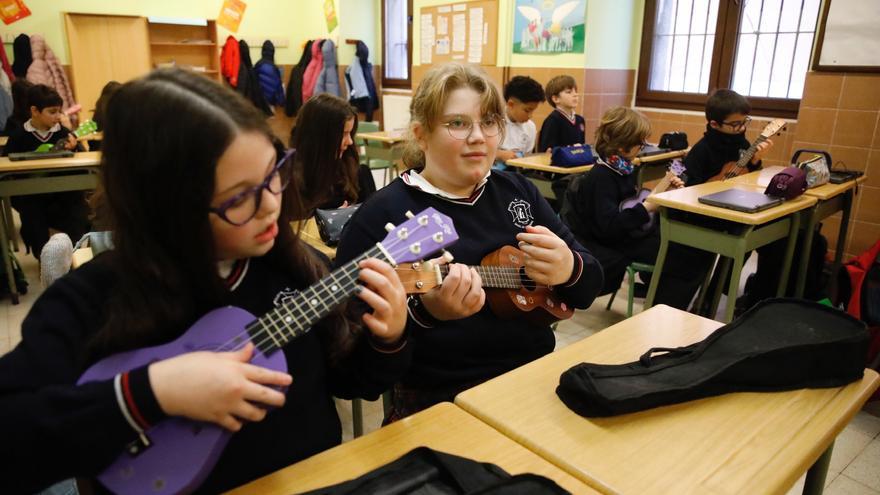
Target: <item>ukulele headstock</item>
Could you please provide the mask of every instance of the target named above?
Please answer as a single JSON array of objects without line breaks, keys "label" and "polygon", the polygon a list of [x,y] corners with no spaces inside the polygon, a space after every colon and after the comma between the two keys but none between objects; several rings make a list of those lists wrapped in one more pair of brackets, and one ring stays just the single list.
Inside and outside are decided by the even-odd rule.
[{"label": "ukulele headstock", "polygon": [[399,265],[396,270],[399,278],[407,294],[423,294],[438,286],[442,283],[442,275],[438,264],[430,262],[416,262]]},{"label": "ukulele headstock", "polygon": [[439,212],[433,208],[429,208],[417,214],[407,213],[408,220],[399,226],[395,226],[389,223],[385,227],[388,232],[386,236],[379,244],[389,263],[395,265],[420,260],[452,244],[458,240],[458,235],[454,228],[451,218]]},{"label": "ukulele headstock", "polygon": [[782,119],[774,119],[769,122],[761,132],[760,136],[765,139],[769,138],[785,130],[786,121]]}]

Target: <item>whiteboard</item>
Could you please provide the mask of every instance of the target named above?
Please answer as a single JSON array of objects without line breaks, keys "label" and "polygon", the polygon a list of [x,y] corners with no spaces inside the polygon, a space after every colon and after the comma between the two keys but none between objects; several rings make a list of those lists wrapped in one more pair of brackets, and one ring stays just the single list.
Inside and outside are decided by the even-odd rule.
[{"label": "whiteboard", "polygon": [[813,69],[822,70],[880,70],[880,17],[880,0],[825,0],[828,2],[823,27],[820,31],[817,58]]}]

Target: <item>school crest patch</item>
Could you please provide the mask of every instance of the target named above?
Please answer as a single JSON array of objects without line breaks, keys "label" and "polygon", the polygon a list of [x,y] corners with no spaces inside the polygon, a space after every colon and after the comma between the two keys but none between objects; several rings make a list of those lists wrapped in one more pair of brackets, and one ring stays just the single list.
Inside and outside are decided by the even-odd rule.
[{"label": "school crest patch", "polygon": [[531,205],[526,201],[519,199],[515,199],[509,204],[508,209],[512,216],[513,223],[519,227],[524,228],[533,223],[534,219],[531,212]]}]

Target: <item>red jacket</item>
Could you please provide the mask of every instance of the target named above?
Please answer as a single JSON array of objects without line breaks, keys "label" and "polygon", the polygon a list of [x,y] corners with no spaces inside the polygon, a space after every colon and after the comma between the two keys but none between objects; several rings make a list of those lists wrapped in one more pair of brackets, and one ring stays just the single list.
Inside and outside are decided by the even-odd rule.
[{"label": "red jacket", "polygon": [[312,58],[304,73],[302,89],[302,100],[304,104],[312,95],[319,76],[323,69],[323,54],[321,49],[322,45],[321,40],[316,40],[312,45]]},{"label": "red jacket", "polygon": [[234,37],[229,35],[222,49],[221,56],[221,74],[234,89],[238,86],[238,78],[240,63],[240,53],[238,41]]}]

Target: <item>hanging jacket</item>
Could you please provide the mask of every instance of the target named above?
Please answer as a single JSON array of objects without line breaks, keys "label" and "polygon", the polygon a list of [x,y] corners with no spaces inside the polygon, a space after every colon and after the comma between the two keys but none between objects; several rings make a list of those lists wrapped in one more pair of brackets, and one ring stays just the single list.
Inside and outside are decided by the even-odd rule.
[{"label": "hanging jacket", "polygon": [[312,45],[312,57],[306,69],[303,77],[302,98],[303,104],[312,96],[319,76],[323,68],[323,56],[321,46],[325,40],[316,40]]},{"label": "hanging jacket", "polygon": [[4,71],[0,71],[0,132],[4,132],[7,119],[12,115],[14,107],[13,101],[10,88],[10,84],[8,76]]},{"label": "hanging jacket", "polygon": [[43,84],[56,90],[63,100],[62,108],[67,109],[75,104],[72,91],[67,76],[58,60],[41,35],[32,35],[30,39],[33,61],[27,71],[25,79],[35,84]]},{"label": "hanging jacket", "polygon": [[329,93],[334,96],[341,96],[340,86],[335,44],[330,40],[325,40],[321,49],[323,56],[323,68],[318,78],[313,94]]},{"label": "hanging jacket", "polygon": [[291,71],[286,92],[285,112],[287,116],[291,117],[296,115],[303,102],[302,97],[303,75],[311,59],[311,48],[314,42],[310,39],[305,45],[300,59],[297,65]]},{"label": "hanging jacket", "polygon": [[[360,51],[361,45],[365,51],[367,46],[359,41],[356,53],[357,56],[352,60],[352,64],[346,68],[345,73],[346,85],[349,102],[361,112],[365,113],[366,121],[372,121],[375,108],[374,103],[374,99],[367,84],[361,60],[366,60],[366,54],[361,58]],[[375,98],[376,103],[379,98]],[[370,67],[370,73],[373,71]]]},{"label": "hanging jacket", "polygon": [[14,81],[15,76],[7,56],[6,50],[4,45],[0,43],[0,66],[2,66],[2,71],[6,74],[9,81]]},{"label": "hanging jacket", "polygon": [[254,68],[258,80],[266,100],[269,105],[278,106],[283,105],[285,101],[284,90],[282,85],[281,72],[274,62],[275,47],[271,41],[267,40],[263,42],[262,51],[262,57],[257,63]]},{"label": "hanging jacket", "polygon": [[274,114],[272,110],[267,103],[256,77],[251,60],[248,45],[244,40],[240,40],[239,45],[240,63],[239,67],[237,91],[254,104],[259,109],[270,116]]},{"label": "hanging jacket", "polygon": [[221,73],[230,86],[234,88],[238,87],[238,78],[240,63],[240,56],[239,45],[236,39],[230,35],[227,39],[222,49],[221,56]]},{"label": "hanging jacket", "polygon": [[33,60],[30,39],[29,35],[21,34],[15,38],[13,45],[13,54],[14,60],[12,66],[14,76],[23,78],[26,77],[27,71]]},{"label": "hanging jacket", "polygon": [[363,77],[370,95],[373,110],[378,109],[380,106],[378,95],[373,75],[373,66],[368,60],[369,54],[369,50],[366,44],[361,41],[357,41],[356,48],[356,57],[360,63],[360,66],[363,72]]}]

